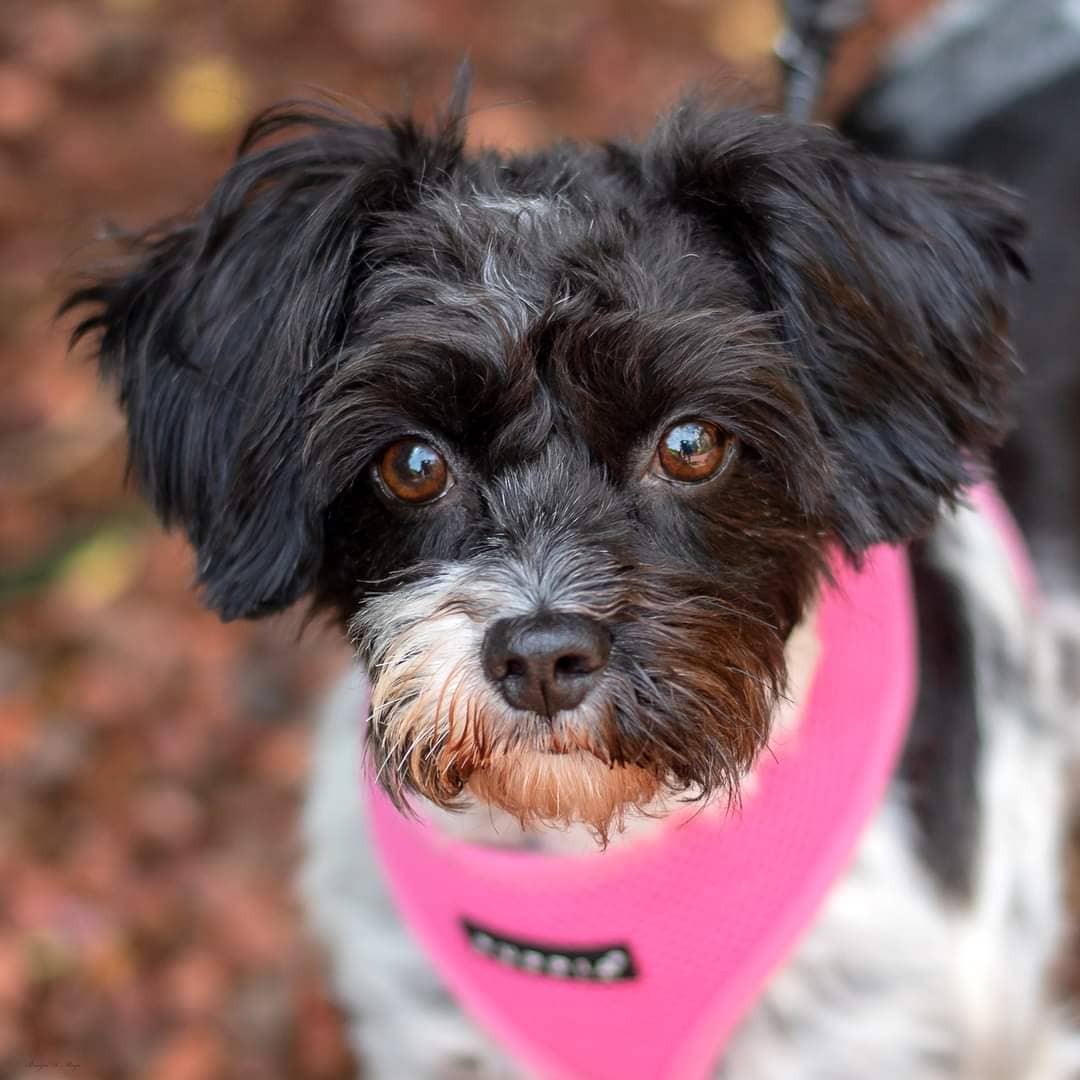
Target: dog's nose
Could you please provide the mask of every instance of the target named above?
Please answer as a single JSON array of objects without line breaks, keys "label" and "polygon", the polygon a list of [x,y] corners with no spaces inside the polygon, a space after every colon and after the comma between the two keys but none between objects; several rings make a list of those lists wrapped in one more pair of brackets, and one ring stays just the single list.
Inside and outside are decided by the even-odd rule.
[{"label": "dog's nose", "polygon": [[482,650],[483,666],[487,675],[498,687],[503,697],[511,706],[548,716],[577,707],[599,681],[610,656],[611,635],[602,624],[588,617],[572,614],[546,613],[542,615],[502,619],[493,624],[486,633]]}]

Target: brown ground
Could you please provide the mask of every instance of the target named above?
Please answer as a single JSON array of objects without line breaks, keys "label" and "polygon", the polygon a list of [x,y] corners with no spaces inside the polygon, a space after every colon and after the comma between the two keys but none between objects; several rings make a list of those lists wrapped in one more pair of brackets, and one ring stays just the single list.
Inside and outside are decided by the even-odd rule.
[{"label": "brown ground", "polygon": [[[117,415],[85,361],[69,358],[51,314],[70,275],[94,260],[91,241],[104,218],[136,226],[195,203],[227,161],[241,125],[252,109],[315,86],[331,88],[378,109],[400,106],[408,86],[421,112],[445,94],[457,59],[469,50],[478,76],[472,137],[481,142],[529,146],[555,136],[633,133],[688,81],[724,82],[733,56],[743,76],[768,80],[775,15],[766,0],[6,0],[0,11],[0,638],[0,1076],[168,1080],[341,1076],[348,1071],[340,1024],[306,941],[290,883],[297,856],[296,819],[306,765],[308,707],[345,659],[336,639],[315,629],[296,642],[296,618],[225,627],[200,609],[190,589],[191,563],[183,542],[163,535],[122,484],[122,437]],[[849,53],[834,95],[857,83],[872,56],[872,33]],[[880,10],[894,21],[927,0],[884,0]]]}]

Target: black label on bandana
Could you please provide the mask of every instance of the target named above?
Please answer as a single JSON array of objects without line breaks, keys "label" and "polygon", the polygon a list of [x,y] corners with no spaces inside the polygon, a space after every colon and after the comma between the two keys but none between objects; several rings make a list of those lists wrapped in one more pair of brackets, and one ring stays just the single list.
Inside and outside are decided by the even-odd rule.
[{"label": "black label on bandana", "polygon": [[629,946],[620,943],[594,948],[583,949],[579,946],[562,947],[510,938],[463,918],[461,925],[471,948],[495,961],[524,972],[553,978],[602,983],[611,983],[632,980],[638,975]]}]

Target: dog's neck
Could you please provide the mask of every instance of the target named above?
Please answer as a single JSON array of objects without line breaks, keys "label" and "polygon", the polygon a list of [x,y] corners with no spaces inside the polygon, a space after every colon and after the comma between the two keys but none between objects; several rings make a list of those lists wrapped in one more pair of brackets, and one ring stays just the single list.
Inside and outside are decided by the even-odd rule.
[{"label": "dog's neck", "polygon": [[[577,824],[566,827],[524,828],[513,816],[497,808],[474,802],[462,810],[450,812],[426,803],[421,809],[422,816],[447,834],[467,842],[516,849],[565,854],[598,850],[596,835],[585,825]],[[776,706],[771,727],[771,740],[790,734],[797,729],[820,655],[820,641],[816,631],[816,606],[802,620],[789,636],[785,652],[788,675],[787,692]],[[609,846],[631,843],[662,830],[670,811],[684,805],[685,796],[658,800],[645,809],[627,815],[621,827],[609,836]],[[722,798],[715,803],[706,805],[703,812],[724,812],[728,802]],[[753,788],[754,774],[752,770],[741,782],[740,789],[744,794]]]}]

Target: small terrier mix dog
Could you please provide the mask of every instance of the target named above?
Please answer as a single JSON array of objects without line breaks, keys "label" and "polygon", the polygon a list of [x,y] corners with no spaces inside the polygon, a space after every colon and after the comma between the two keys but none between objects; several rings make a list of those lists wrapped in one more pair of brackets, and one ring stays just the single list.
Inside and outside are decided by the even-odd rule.
[{"label": "small terrier mix dog", "polygon": [[[631,1071],[618,1048],[600,1049],[595,1067],[507,1053],[477,1010],[460,1009],[453,958],[434,969],[394,903],[401,883],[368,835],[374,814],[454,845],[589,868],[709,828],[717,831],[771,797],[780,736],[801,739],[812,687],[833,646],[822,613],[887,545],[903,545],[918,679],[888,771],[808,908],[713,1036],[709,1075],[742,1080],[1066,1077],[1068,1043],[1046,977],[1060,940],[1059,876],[1063,751],[1042,626],[996,514],[964,494],[1004,435],[1015,359],[1006,337],[1006,290],[1024,230],[1012,198],[988,182],[942,167],[897,165],[867,156],[827,129],[686,101],[641,144],[565,145],[523,156],[464,151],[464,89],[431,132],[403,118],[374,127],[330,109],[276,108],[255,121],[235,163],[199,214],[134,241],[129,265],[72,295],[126,411],[134,475],[163,520],[190,536],[207,603],[227,619],[268,615],[307,597],[341,622],[371,683],[356,675],[333,697],[320,726],[307,826],[311,846],[303,886],[370,1077],[703,1075],[652,1064]],[[650,970],[648,954],[590,953],[574,926],[551,924],[515,941],[509,909],[490,927],[462,926],[491,976],[583,996],[542,1041],[594,1008],[596,1033]],[[683,952],[686,996],[667,992],[622,1039],[646,1062],[654,1034],[690,1011],[696,960]],[[694,918],[697,864],[665,880],[661,907],[674,926]],[[704,955],[726,931],[723,890],[697,935]],[[773,873],[785,850],[749,845],[745,874]],[[858,647],[886,673],[903,661],[870,632]],[[844,703],[858,734],[876,730],[873,701]],[[821,792],[854,791],[860,776],[827,774]],[[377,794],[359,776],[364,749]]]}]

